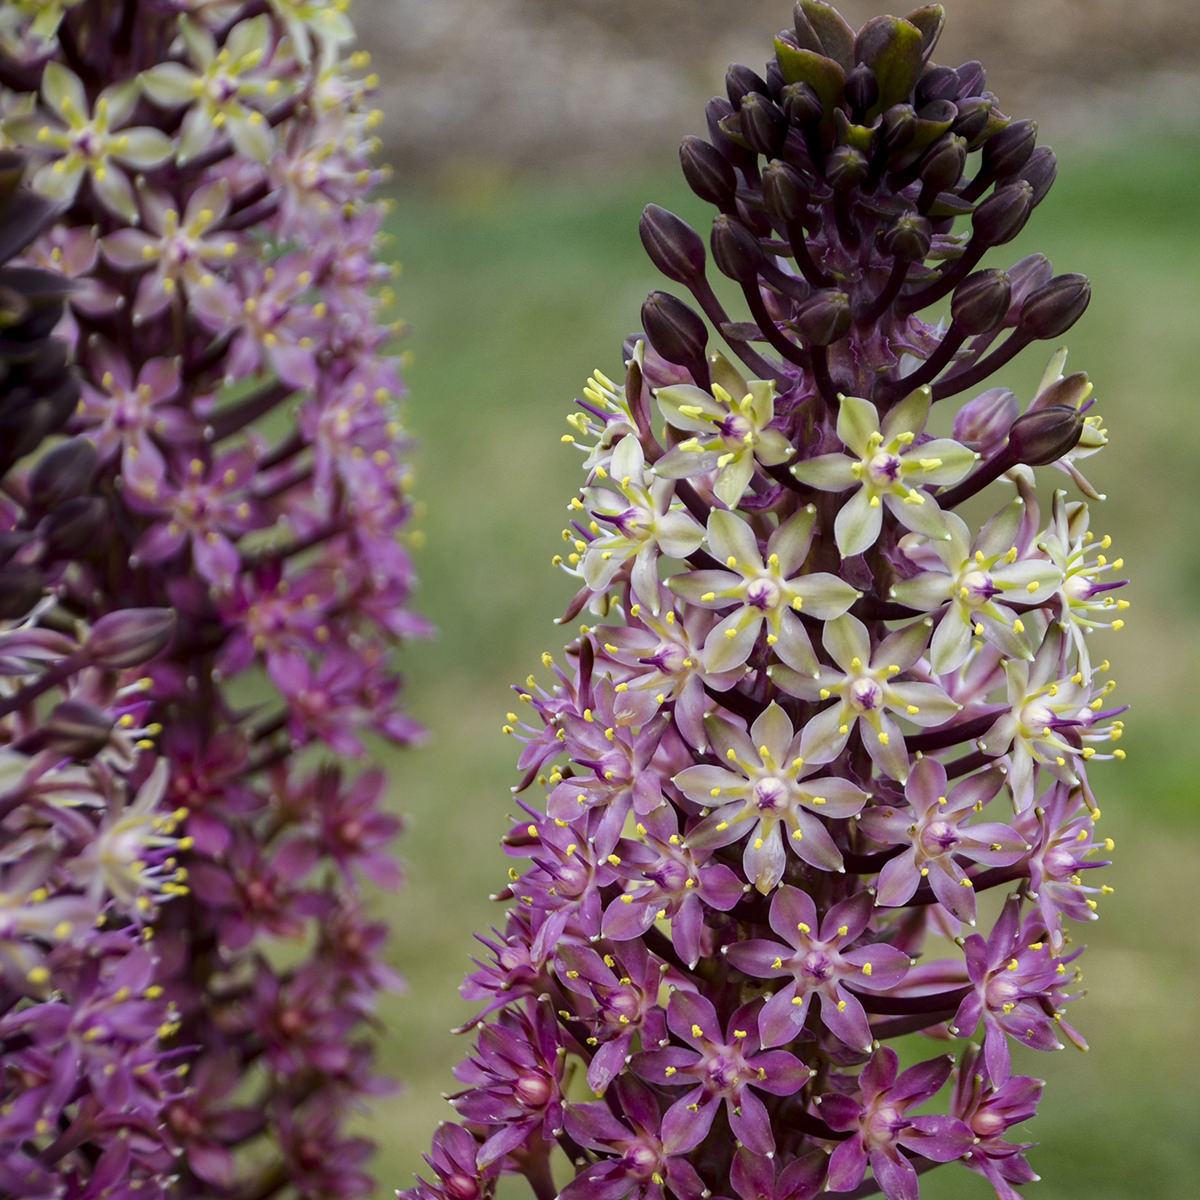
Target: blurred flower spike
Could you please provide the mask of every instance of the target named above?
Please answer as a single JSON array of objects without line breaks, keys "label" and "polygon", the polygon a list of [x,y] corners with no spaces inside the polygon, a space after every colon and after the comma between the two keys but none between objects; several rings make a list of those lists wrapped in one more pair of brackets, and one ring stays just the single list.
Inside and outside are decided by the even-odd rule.
[{"label": "blurred flower spike", "polygon": [[19,0],[0,9],[0,868],[0,1194],[16,1197],[299,1197],[338,1200],[371,1194],[370,1144],[345,1126],[358,1100],[391,1086],[375,1072],[372,1027],[380,993],[401,982],[382,959],[385,930],[366,913],[365,886],[399,886],[385,775],[351,769],[372,736],[403,746],[422,732],[401,706],[397,648],[427,627],[409,608],[411,480],[383,239],[369,55],[354,51],[347,3]]},{"label": "blurred flower spike", "polygon": [[[851,29],[827,3],[801,0],[763,75],[736,65],[707,109],[708,138],[686,138],[680,154],[687,184],[718,210],[708,239],[662,207],[647,206],[640,227],[647,254],[676,289],[652,292],[626,345],[623,383],[595,371],[569,424],[587,478],[568,507],[567,550],[554,559],[578,588],[562,620],[587,619],[543,683],[530,676],[504,729],[521,742],[521,816],[507,834],[509,921],[462,990],[483,1003],[453,1108],[406,1200],[465,1200],[503,1194],[502,1177],[523,1176],[538,1200],[809,1200],[822,1192],[916,1200],[925,1171],[974,1171],[1004,1200],[1035,1177],[1016,1127],[1034,1114],[1042,1089],[1010,1051],[1084,1044],[1064,1015],[1081,988],[1068,922],[1094,918],[1104,886],[1089,882],[1109,851],[1089,776],[1096,762],[1120,757],[1121,711],[1096,644],[1123,625],[1122,563],[1090,529],[1087,501],[1100,498],[1080,469],[1107,442],[1087,382],[1058,349],[1028,403],[988,380],[1031,342],[1058,339],[1087,307],[1089,284],[1034,253],[1004,267],[982,263],[1019,233],[1055,178],[1055,159],[1029,122],[1004,115],[977,61],[952,69],[932,62],[944,15],[935,4]],[[1055,466],[1059,488],[1039,490],[1036,469]]]}]

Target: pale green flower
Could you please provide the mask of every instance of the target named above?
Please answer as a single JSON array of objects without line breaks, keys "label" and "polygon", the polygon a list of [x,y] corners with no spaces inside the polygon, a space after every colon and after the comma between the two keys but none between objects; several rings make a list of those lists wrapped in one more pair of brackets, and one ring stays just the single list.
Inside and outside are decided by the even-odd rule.
[{"label": "pale green flower", "polygon": [[274,149],[274,136],[261,108],[286,97],[281,79],[270,71],[260,71],[272,45],[270,22],[266,14],[236,24],[221,47],[206,28],[182,16],[178,24],[192,67],[173,61],[161,63],[140,75],[140,83],[145,94],[158,105],[168,108],[189,105],[178,134],[177,160],[183,164],[208,149],[217,138],[227,135],[238,153],[264,164]]},{"label": "pale green flower", "polygon": [[774,416],[775,380],[744,380],[722,356],[713,356],[711,394],[693,385],[676,385],[658,389],[654,395],[668,424],[693,435],[670,449],[654,466],[656,474],[673,479],[716,472],[712,491],[727,507],[735,508],[751,481],[757,465],[770,466],[785,462],[795,452],[784,434],[768,427]]},{"label": "pale green flower", "polygon": [[138,88],[132,81],[104,89],[96,99],[94,106],[89,105],[83,83],[74,73],[55,60],[45,65],[42,81],[42,95],[50,113],[16,116],[5,123],[5,136],[20,143],[34,143],[53,158],[36,172],[31,182],[37,191],[65,203],[73,200],[85,176],[90,176],[95,195],[105,206],[131,224],[138,223],[138,202],[126,168],[137,172],[157,167],[173,156],[173,142],[163,131],[150,127],[123,128],[138,100]]},{"label": "pale green flower", "polygon": [[704,646],[705,667],[711,671],[724,671],[745,663],[765,623],[768,644],[779,658],[797,671],[816,674],[817,662],[799,612],[825,621],[844,613],[861,595],[852,585],[826,572],[800,574],[813,540],[815,509],[809,505],[778,526],[769,537],[764,558],[751,525],[729,510],[712,510],[707,523],[707,539],[711,553],[728,569],[702,569],[671,577],[667,586],[692,604],[712,609],[734,608],[710,631]]},{"label": "pale green flower", "polygon": [[945,516],[926,487],[952,485],[965,477],[979,455],[952,439],[940,438],[915,445],[927,422],[931,401],[931,389],[922,386],[888,411],[881,421],[875,405],[863,398],[841,395],[836,432],[853,456],[832,452],[794,465],[790,470],[799,481],[823,491],[836,492],[857,489],[836,515],[834,531],[836,544],[843,557],[861,554],[875,544],[881,531],[883,505],[905,528],[934,537],[947,537]]}]

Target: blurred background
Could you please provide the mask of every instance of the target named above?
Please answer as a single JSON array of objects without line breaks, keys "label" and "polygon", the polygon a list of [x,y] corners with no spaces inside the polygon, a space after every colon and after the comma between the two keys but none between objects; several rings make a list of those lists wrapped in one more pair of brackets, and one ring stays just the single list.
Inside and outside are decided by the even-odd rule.
[{"label": "blurred background", "polygon": [[[386,157],[396,166],[392,253],[402,262],[396,310],[410,325],[410,412],[422,505],[421,608],[440,628],[438,639],[407,651],[408,704],[430,729],[428,746],[392,758],[395,809],[406,816],[407,887],[377,904],[395,931],[390,954],[410,983],[383,1011],[385,1068],[405,1085],[362,1120],[380,1144],[380,1199],[409,1184],[436,1123],[452,1114],[439,1095],[455,1087],[449,1070],[470,1048],[448,1031],[471,1013],[456,994],[478,931],[504,920],[489,898],[508,868],[496,841],[507,825],[517,746],[499,731],[514,700],[509,689],[568,639],[554,623],[572,588],[549,564],[578,475],[578,453],[559,443],[572,402],[593,368],[621,377],[621,339],[635,327],[642,298],[660,282],[641,251],[636,221],[645,202],[659,202],[705,229],[709,214],[682,186],[675,152],[683,135],[704,132],[703,101],[720,90],[731,60],[762,70],[774,32],[791,21],[786,0],[355,0],[354,20],[382,78]],[[1088,475],[1110,498],[1093,515],[1093,529],[1111,533],[1132,580],[1127,628],[1104,645],[1129,713],[1126,763],[1099,764],[1092,776],[1116,850],[1100,922],[1080,932],[1088,994],[1068,1015],[1093,1043],[1090,1054],[1026,1055],[1019,1069],[1049,1079],[1041,1114],[1030,1129],[1039,1200],[1194,1200],[1200,1163],[1200,1003],[1200,734],[1200,504],[1196,498],[1200,440],[1195,364],[1200,328],[1200,131],[1200,6],[1147,0],[947,0],[947,30],[934,60],[951,65],[981,57],[1006,114],[1034,118],[1059,156],[1059,180],[1018,241],[986,262],[1001,267],[1034,250],[1093,279],[1093,305],[1068,337],[1071,367],[1090,372],[1112,442]],[[990,1197],[984,1181],[951,1166],[922,1180],[925,1198]],[[1039,343],[999,379],[1026,398],[1053,346]],[[840,10],[856,26],[885,7],[846,0]]]}]

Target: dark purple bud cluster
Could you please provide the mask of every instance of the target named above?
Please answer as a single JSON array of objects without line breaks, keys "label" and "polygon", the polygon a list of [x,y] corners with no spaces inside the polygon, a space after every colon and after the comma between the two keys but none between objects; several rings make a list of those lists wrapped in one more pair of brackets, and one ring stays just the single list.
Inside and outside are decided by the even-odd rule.
[{"label": "dark purple bud cluster", "polygon": [[[763,75],[735,66],[708,109],[709,137],[683,142],[682,169],[693,191],[719,209],[708,241],[666,209],[647,207],[640,228],[649,257],[688,297],[657,291],[646,301],[620,384],[596,371],[569,423],[586,472],[556,561],[579,585],[564,620],[591,613],[547,683],[530,676],[505,729],[519,738],[524,814],[508,833],[510,918],[462,989],[481,1004],[476,1049],[459,1070],[458,1123],[442,1126],[411,1200],[490,1198],[503,1175],[523,1175],[539,1200],[810,1199],[823,1191],[916,1200],[921,1172],[954,1161],[986,1178],[1003,1200],[1034,1176],[1011,1129],[1033,1115],[1042,1085],[1012,1071],[1011,1044],[1047,1051],[1081,1039],[1063,1018],[1079,982],[1066,921],[1093,918],[1100,888],[1084,881],[1111,843],[1096,836],[1090,764],[1123,756],[1119,716],[1092,635],[1123,626],[1109,539],[1091,534],[1086,502],[1058,489],[1043,512],[1033,468],[1054,464],[1083,496],[1099,499],[1076,465],[1106,442],[1083,374],[1065,375],[1058,350],[1025,411],[1010,390],[993,386],[946,414],[946,398],[971,390],[1033,340],[1058,337],[1087,306],[1088,282],[1032,255],[1003,270],[982,259],[1017,236],[1054,179],[1054,155],[1036,146],[1034,125],[1003,115],[977,62],[950,69],[930,60],[944,17],[937,5],[851,29],[827,3],[801,0]],[[919,1030],[947,1050],[902,1070],[891,1040]],[[741,291],[749,316],[729,313],[710,283],[708,257]],[[996,514],[975,530],[954,509],[988,487]]]},{"label": "dark purple bud cluster", "polygon": [[379,1092],[370,1026],[380,992],[399,981],[381,960],[385,931],[364,912],[364,882],[394,888],[401,874],[389,848],[401,822],[386,811],[382,771],[344,772],[338,758],[364,758],[366,736],[406,745],[420,730],[400,708],[396,647],[426,627],[408,608],[414,571],[401,537],[411,515],[409,468],[381,232],[369,55],[354,52],[345,3],[129,1],[6,5],[0,25],[0,131],[29,160],[28,191],[17,190],[14,156],[0,153],[2,228],[0,284],[0,661],[0,1194],[33,1197],[367,1196],[369,1144],[344,1127],[356,1097]]}]

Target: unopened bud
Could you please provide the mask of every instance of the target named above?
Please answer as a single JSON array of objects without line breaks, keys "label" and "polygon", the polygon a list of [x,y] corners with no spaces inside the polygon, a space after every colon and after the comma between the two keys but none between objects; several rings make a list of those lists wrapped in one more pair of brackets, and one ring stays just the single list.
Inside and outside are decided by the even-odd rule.
[{"label": "unopened bud", "polygon": [[1057,171],[1057,162],[1055,154],[1049,147],[1042,146],[1036,148],[1020,171],[1020,178],[1028,182],[1033,190],[1032,204],[1036,206],[1048,192],[1056,177]]},{"label": "unopened bud", "polygon": [[799,309],[795,315],[794,322],[806,344],[812,346],[827,346],[838,340],[848,332],[851,322],[851,305],[848,293],[834,289],[824,289],[813,294]]},{"label": "unopened bud", "polygon": [[782,110],[766,96],[752,91],[742,99],[740,111],[742,136],[751,149],[762,155],[773,157],[784,143],[788,129],[788,121]]},{"label": "unopened bud", "polygon": [[921,163],[920,176],[926,193],[933,196],[940,192],[949,190],[961,177],[967,156],[967,141],[957,134],[948,133],[936,143]]},{"label": "unopened bud", "polygon": [[875,104],[879,97],[879,83],[874,71],[864,62],[860,62],[846,75],[845,86],[845,96],[851,107],[852,114],[855,119],[861,120],[864,114]]},{"label": "unopened bud", "polygon": [[994,269],[977,271],[969,276],[956,288],[951,301],[952,322],[964,333],[971,336],[989,332],[1002,324],[1008,312],[1011,299],[1011,283],[1005,271]]},{"label": "unopened bud", "polygon": [[123,610],[104,615],[93,625],[86,648],[94,665],[112,669],[122,669],[143,664],[165,649],[173,636],[176,619],[173,610],[161,608],[140,608]]},{"label": "unopened bud", "polygon": [[752,284],[756,281],[764,261],[764,254],[755,235],[737,220],[727,215],[719,215],[713,222],[710,242],[715,263],[721,272],[739,283]]},{"label": "unopened bud", "polygon": [[1073,325],[1087,308],[1091,293],[1089,280],[1081,274],[1071,273],[1055,277],[1027,297],[1021,307],[1018,324],[1019,329],[1036,339],[1051,339],[1059,336]]},{"label": "unopened bud", "polygon": [[932,241],[932,226],[927,218],[915,213],[902,215],[882,237],[882,248],[890,255],[903,261],[915,262],[923,260],[929,252]]},{"label": "unopened bud", "polygon": [[107,504],[100,496],[78,496],[52,509],[39,524],[38,533],[42,541],[46,558],[50,561],[88,557],[103,550],[107,542],[109,513]]},{"label": "unopened bud", "polygon": [[736,176],[728,160],[712,145],[697,136],[687,136],[680,147],[680,158],[684,176],[689,186],[698,197],[724,210],[732,205],[737,185]]},{"label": "unopened bud", "polygon": [[856,186],[864,180],[868,172],[869,164],[863,152],[855,147],[843,145],[835,148],[826,158],[824,172],[826,179],[837,190],[844,191]]},{"label": "unopened bud", "polygon": [[780,102],[789,122],[803,129],[820,121],[824,111],[821,101],[814,88],[808,83],[799,82],[788,84],[780,94]]},{"label": "unopened bud", "polygon": [[1053,405],[1063,405],[1078,409],[1091,394],[1092,384],[1086,372],[1074,372],[1051,383],[1039,392],[1034,402],[1038,407]]},{"label": "unopened bud", "polygon": [[989,457],[1003,445],[1019,412],[1019,402],[1011,389],[994,387],[973,398],[960,408],[954,419],[953,436],[955,440]]},{"label": "unopened bud", "polygon": [[763,201],[768,215],[787,223],[805,214],[809,192],[809,182],[799,170],[779,160],[775,160],[768,164],[762,174]]},{"label": "unopened bud", "polygon": [[985,132],[992,117],[993,102],[986,98],[978,96],[971,99],[959,101],[956,105],[958,112],[952,126],[952,132],[965,139],[969,148],[974,148],[977,141]]},{"label": "unopened bud", "polygon": [[881,135],[885,146],[892,152],[903,150],[912,140],[918,128],[918,119],[914,108],[910,104],[902,103],[891,106],[884,112],[881,121]]},{"label": "unopened bud", "polygon": [[1026,412],[1015,420],[1009,431],[1008,456],[1014,463],[1037,466],[1053,463],[1074,448],[1081,436],[1084,426],[1083,418],[1078,410],[1064,405],[1053,405]]},{"label": "unopened bud", "polygon": [[769,91],[767,84],[753,69],[745,65],[733,64],[728,68],[725,79],[726,91],[731,105],[736,108],[741,106],[744,98],[753,94],[767,95]]},{"label": "unopened bud", "polygon": [[1012,240],[1022,229],[1034,207],[1033,189],[1024,179],[1005,186],[979,203],[972,216],[973,237],[980,239],[984,246],[996,246]]},{"label": "unopened bud", "polygon": [[643,245],[652,262],[665,275],[674,281],[686,284],[703,276],[706,257],[702,240],[690,226],[674,214],[655,204],[646,205],[639,222],[639,231]]},{"label": "unopened bud", "polygon": [[953,101],[960,93],[960,82],[956,71],[952,68],[940,66],[928,66],[920,78],[915,89],[915,96],[918,107],[933,101]]},{"label": "unopened bud", "polygon": [[29,496],[31,507],[42,512],[49,512],[71,499],[82,496],[90,490],[98,465],[98,456],[94,444],[86,438],[75,437],[54,447],[40,458],[29,477]]},{"label": "unopened bud", "polygon": [[667,361],[688,367],[704,361],[709,333],[707,326],[701,317],[676,297],[666,292],[655,291],[648,296],[641,309],[642,327],[655,350]]},{"label": "unopened bud", "polygon": [[991,178],[1005,178],[1016,173],[1026,164],[1033,152],[1036,144],[1037,126],[1031,119],[1012,122],[987,140],[982,149],[982,169]]}]

